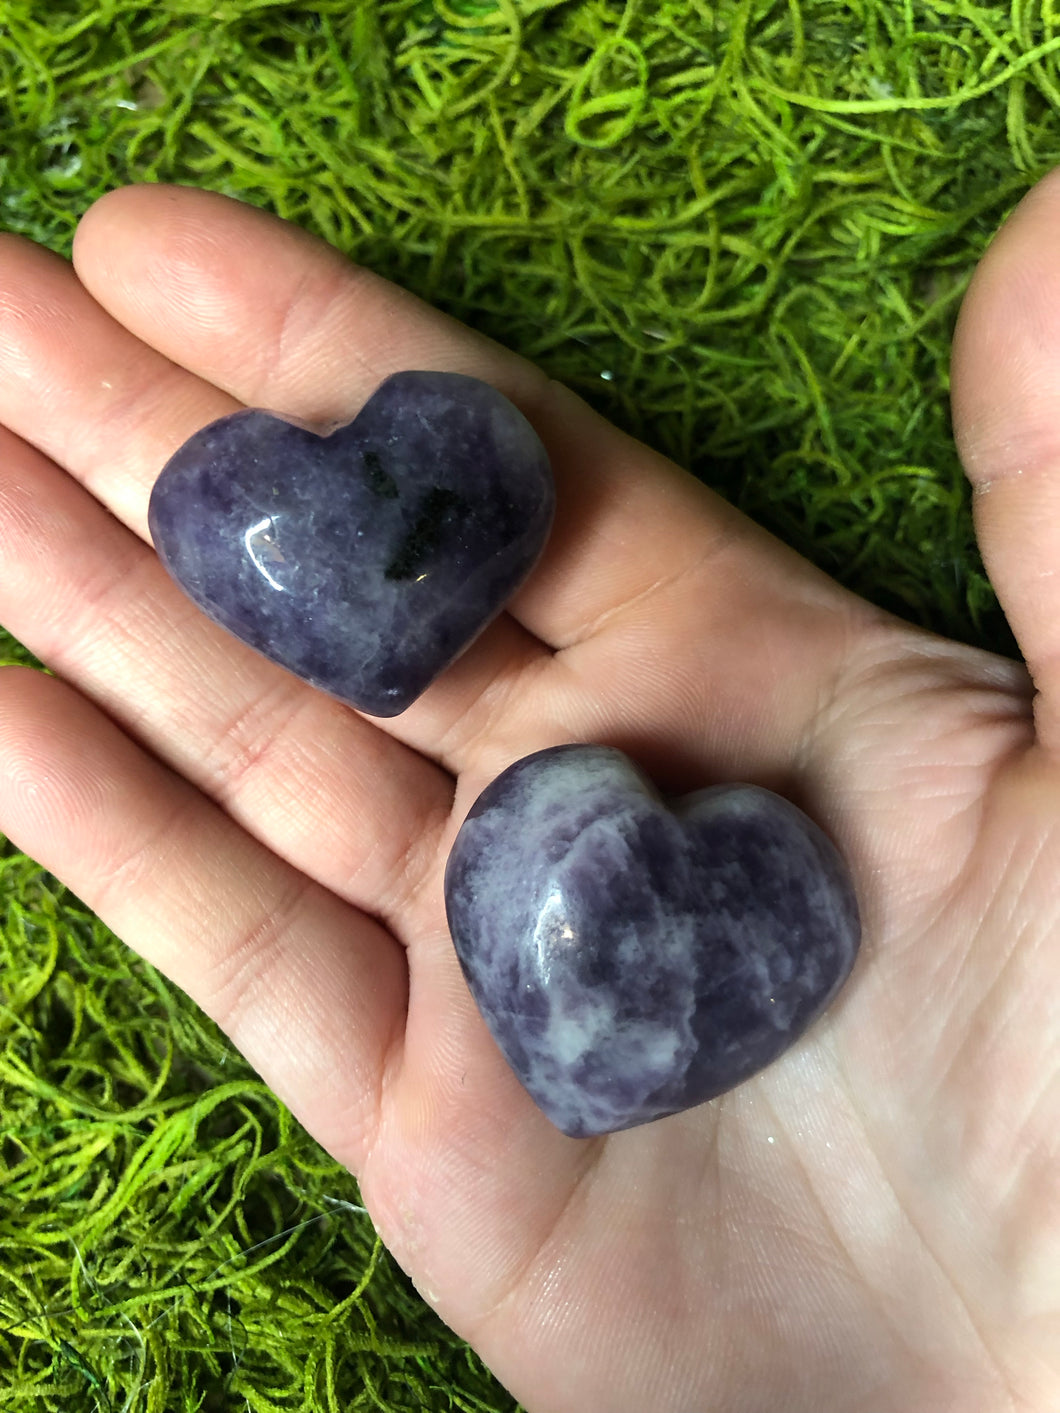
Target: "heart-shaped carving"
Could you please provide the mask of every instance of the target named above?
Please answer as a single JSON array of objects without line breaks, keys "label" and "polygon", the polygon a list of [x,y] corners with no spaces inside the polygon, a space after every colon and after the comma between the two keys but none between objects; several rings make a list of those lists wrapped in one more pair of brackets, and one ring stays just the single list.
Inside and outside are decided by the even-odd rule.
[{"label": "heart-shaped carving", "polygon": [[694,792],[668,805],[622,751],[597,745],[567,745],[542,750],[513,764],[484,790],[466,818],[449,857],[445,883],[447,913],[457,955],[477,1005],[511,1068],[540,1108],[566,1134],[585,1137],[624,1129],[700,1104],[752,1076],[787,1050],[831,1001],[851,970],[861,937],[858,910],[848,871],[836,848],[802,811],[773,792],[751,785],[722,785]]},{"label": "heart-shaped carving", "polygon": [[528,421],[501,393],[477,379],[451,373],[407,371],[386,378],[352,422],[322,435],[301,423],[258,409],[229,414],[199,430],[169,459],[152,490],[149,527],[159,556],[182,588],[211,618],[298,676],[370,714],[389,717],[402,711],[469,645],[524,580],[543,549],[553,518],[554,490],[547,454]]}]

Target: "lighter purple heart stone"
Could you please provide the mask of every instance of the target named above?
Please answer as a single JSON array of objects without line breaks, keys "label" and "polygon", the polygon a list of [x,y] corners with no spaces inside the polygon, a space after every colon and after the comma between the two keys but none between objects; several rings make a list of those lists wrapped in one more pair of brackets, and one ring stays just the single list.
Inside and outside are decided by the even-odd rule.
[{"label": "lighter purple heart stone", "polygon": [[500,392],[477,379],[452,373],[408,371],[386,378],[352,422],[323,435],[267,411],[247,409],[219,419],[194,434],[168,461],[151,492],[148,523],[158,554],[173,577],[206,614],[253,647],[314,685],[374,716],[393,716],[406,709],[495,616],[526,577],[544,548],[554,515],[554,488],[547,453],[527,420]]},{"label": "lighter purple heart stone", "polygon": [[565,745],[544,750],[517,761],[486,788],[470,811],[450,854],[445,881],[447,913],[455,948],[473,997],[509,1065],[541,1109],[563,1133],[583,1137],[618,1131],[698,1105],[751,1077],[786,1051],[831,1002],[852,968],[860,941],[859,911],[847,867],[832,843],[800,809],[771,791],[752,785],[723,785],[694,792],[668,805],[623,752],[599,745]]}]

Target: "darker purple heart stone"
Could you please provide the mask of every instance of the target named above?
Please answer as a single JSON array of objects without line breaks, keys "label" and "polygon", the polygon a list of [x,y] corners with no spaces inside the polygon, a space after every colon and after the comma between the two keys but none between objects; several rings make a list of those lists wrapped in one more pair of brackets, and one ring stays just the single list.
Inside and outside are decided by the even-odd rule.
[{"label": "darker purple heart stone", "polygon": [[623,752],[602,746],[568,745],[543,750],[516,762],[482,792],[459,832],[448,862],[444,889],[452,938],[471,992],[503,1054],[538,1106],[567,1135],[590,1136],[624,1129],[700,1104],[749,1078],[787,1050],[833,999],[853,966],[861,935],[853,886],[841,856],[820,829],[792,803],[759,786],[724,785],[697,791],[667,805]]},{"label": "darker purple heart stone", "polygon": [[391,717],[406,709],[496,615],[530,571],[544,547],[553,518],[554,488],[546,451],[527,420],[501,393],[477,379],[450,373],[407,371],[386,378],[353,421],[324,435],[261,409],[235,412],[197,431],[168,461],[151,492],[148,525],[167,570],[204,612],[247,643],[304,679],[369,714]]}]

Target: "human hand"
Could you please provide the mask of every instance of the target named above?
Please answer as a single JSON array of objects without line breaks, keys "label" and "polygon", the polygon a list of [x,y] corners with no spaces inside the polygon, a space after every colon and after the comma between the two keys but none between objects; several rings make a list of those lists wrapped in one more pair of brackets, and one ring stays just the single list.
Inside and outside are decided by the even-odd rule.
[{"label": "human hand", "polygon": [[[1055,577],[1056,427],[1060,426],[1060,277],[1049,244],[1060,215],[1060,175],[1029,196],[985,259],[963,310],[954,357],[955,432],[973,482],[982,552],[1040,693],[1023,666],[922,633],[861,602],[531,366],[274,218],[218,195],[165,186],[124,188],[97,202],[78,229],[73,266],[17,237],[0,243],[0,620],[60,675],[0,670],[0,826],[211,1014],[306,1127],[353,1172],[383,1240],[433,1305],[533,1413],[852,1413],[1045,1413],[1060,1406],[1060,1014],[1055,991],[1060,959],[1060,581]],[[446,929],[441,874],[458,825],[481,788],[516,757],[571,739],[627,749],[669,791],[738,778],[789,791],[833,836],[854,870],[866,936],[854,976],[824,1019],[767,1071],[712,1103],[644,1127],[585,1142],[564,1137],[536,1109],[503,1062],[468,994]],[[245,403],[319,421],[348,420],[386,374],[409,366],[469,372],[500,387],[533,421],[556,467],[559,513],[544,559],[506,611],[405,714],[384,722],[361,717],[251,652],[203,617],[163,572],[146,535],[147,494],[167,456],[200,425]]]}]

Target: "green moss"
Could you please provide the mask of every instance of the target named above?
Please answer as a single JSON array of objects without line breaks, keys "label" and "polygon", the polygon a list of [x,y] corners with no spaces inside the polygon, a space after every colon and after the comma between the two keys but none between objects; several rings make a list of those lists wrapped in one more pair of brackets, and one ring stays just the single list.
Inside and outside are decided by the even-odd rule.
[{"label": "green moss", "polygon": [[148,965],[136,959],[62,886],[9,847],[0,858],[0,976],[4,978],[0,1026],[0,1252],[0,1402],[42,1409],[223,1409],[246,1406],[256,1409],[489,1409],[511,1406],[479,1364],[423,1305],[384,1251],[361,1208],[354,1179],[320,1151],[211,1024]]},{"label": "green moss", "polygon": [[[850,586],[913,620],[1002,651],[1013,647],[974,547],[967,492],[952,446],[947,399],[949,342],[962,291],[991,233],[1026,188],[1060,159],[1056,65],[1060,36],[1049,8],[886,0],[324,0],[312,6],[257,0],[6,0],[0,18],[0,224],[66,253],[80,212],[102,191],[132,181],[172,180],[209,187],[279,212],[541,363],[622,424],[668,452]],[[54,881],[10,847],[0,860],[3,955],[0,959],[0,1403],[43,1410],[510,1408],[510,1400],[416,1297],[376,1242],[350,1178],[324,1157],[192,1006],[120,945]],[[7,639],[4,660],[33,660]]]}]

